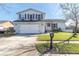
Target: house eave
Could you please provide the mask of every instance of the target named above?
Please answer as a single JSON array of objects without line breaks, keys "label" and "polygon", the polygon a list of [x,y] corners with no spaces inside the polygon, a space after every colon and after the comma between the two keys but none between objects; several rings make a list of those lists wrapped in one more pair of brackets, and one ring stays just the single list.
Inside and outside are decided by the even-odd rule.
[{"label": "house eave", "polygon": [[31,21],[29,20],[30,21],[24,20],[16,20],[13,22],[66,22],[66,20],[60,19],[51,19],[45,20],[47,19],[43,20],[35,20]]}]

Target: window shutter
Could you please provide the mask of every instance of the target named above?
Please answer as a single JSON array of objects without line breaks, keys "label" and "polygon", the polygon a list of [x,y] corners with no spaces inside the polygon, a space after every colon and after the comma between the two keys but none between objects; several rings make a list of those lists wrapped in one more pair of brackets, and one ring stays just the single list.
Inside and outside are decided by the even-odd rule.
[{"label": "window shutter", "polygon": [[25,20],[26,18],[26,13],[25,15]]},{"label": "window shutter", "polygon": [[41,14],[41,19],[43,19],[43,14]]},{"label": "window shutter", "polygon": [[29,18],[29,13],[28,15],[28,20]]}]

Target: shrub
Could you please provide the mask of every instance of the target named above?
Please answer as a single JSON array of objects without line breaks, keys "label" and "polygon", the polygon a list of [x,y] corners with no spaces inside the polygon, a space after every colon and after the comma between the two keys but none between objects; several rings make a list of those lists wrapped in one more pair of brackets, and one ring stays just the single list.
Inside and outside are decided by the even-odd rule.
[{"label": "shrub", "polygon": [[41,55],[46,53],[50,51],[52,52],[50,53],[58,53],[59,48],[58,50],[57,45],[56,43],[53,44],[53,48],[54,49],[50,50],[50,43],[38,43],[40,44],[36,44],[36,48],[37,50]]},{"label": "shrub", "polygon": [[14,28],[10,27],[12,28],[10,28],[5,31],[5,35],[9,35],[14,34],[15,31]]},{"label": "shrub", "polygon": [[40,54],[44,54],[46,50],[47,51],[49,48],[49,44],[47,43],[43,44],[45,43],[41,44],[36,44],[36,48],[37,50]]},{"label": "shrub", "polygon": [[56,28],[58,29],[53,29],[54,32],[62,32],[62,29],[60,28]]},{"label": "shrub", "polygon": [[79,33],[79,29],[77,29],[77,33]]},{"label": "shrub", "polygon": [[62,32],[62,29],[60,28],[57,30],[60,32]]},{"label": "shrub", "polygon": [[[79,29],[77,29],[77,33],[79,33]],[[75,32],[74,28],[73,30],[73,34]]]}]

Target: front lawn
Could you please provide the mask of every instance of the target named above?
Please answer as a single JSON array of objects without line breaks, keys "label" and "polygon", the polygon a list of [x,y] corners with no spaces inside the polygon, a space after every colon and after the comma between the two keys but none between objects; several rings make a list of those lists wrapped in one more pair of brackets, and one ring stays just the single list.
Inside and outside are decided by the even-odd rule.
[{"label": "front lawn", "polygon": [[[59,49],[57,53],[59,54],[60,53],[65,53],[63,54],[67,53],[74,54],[79,54],[79,44],[70,43],[65,45],[63,44],[58,44]],[[49,48],[49,44],[45,43],[47,44],[43,43],[38,43],[40,44],[36,44],[37,51],[41,53],[42,54],[45,50],[45,48]],[[56,44],[55,42],[53,46],[56,47],[55,43]]]},{"label": "front lawn", "polygon": [[[54,37],[53,40],[65,40],[72,36],[73,33],[63,32],[56,32],[58,33],[54,33]],[[42,34],[38,35],[38,40],[41,41],[49,41],[50,39],[50,38],[49,34]],[[79,33],[76,34],[78,34],[77,37],[72,37],[71,40],[79,40]]]}]

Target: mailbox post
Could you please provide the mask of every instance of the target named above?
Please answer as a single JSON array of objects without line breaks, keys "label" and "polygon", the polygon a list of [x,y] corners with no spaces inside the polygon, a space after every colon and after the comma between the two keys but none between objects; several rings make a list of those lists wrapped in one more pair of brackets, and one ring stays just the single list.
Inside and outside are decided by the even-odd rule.
[{"label": "mailbox post", "polygon": [[54,34],[53,32],[50,32],[50,50],[53,49],[53,44],[52,46]]}]

